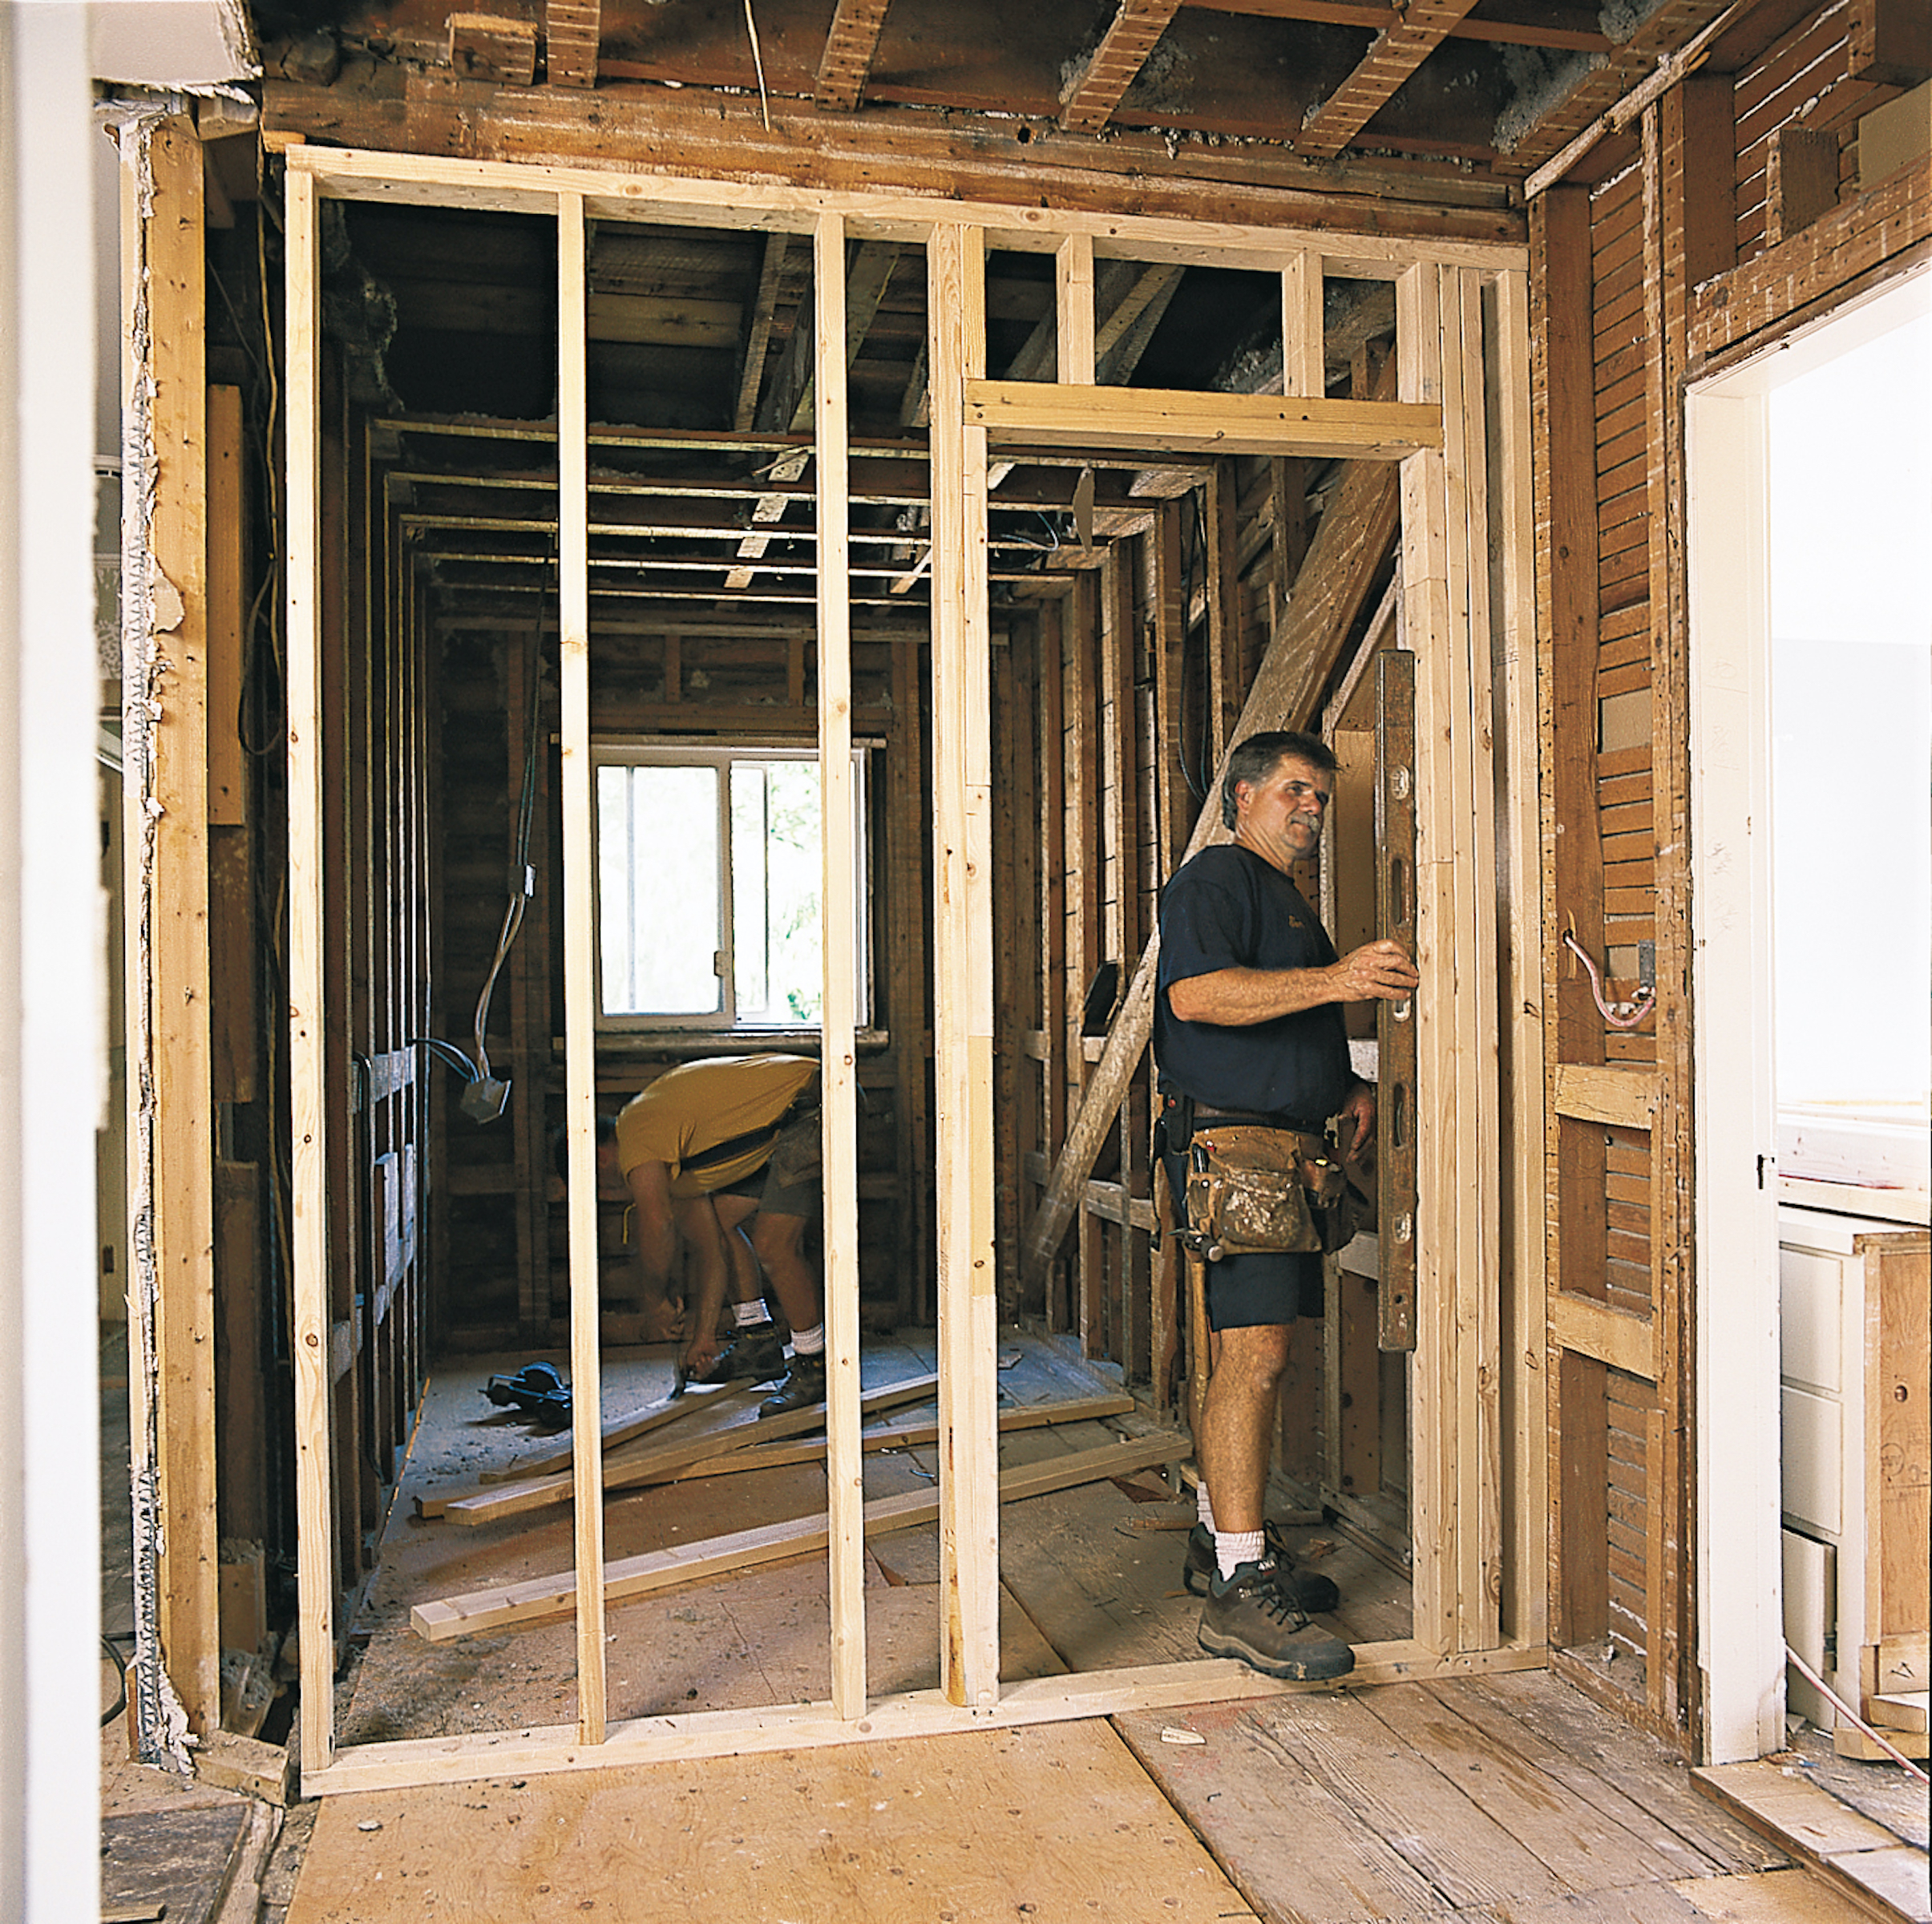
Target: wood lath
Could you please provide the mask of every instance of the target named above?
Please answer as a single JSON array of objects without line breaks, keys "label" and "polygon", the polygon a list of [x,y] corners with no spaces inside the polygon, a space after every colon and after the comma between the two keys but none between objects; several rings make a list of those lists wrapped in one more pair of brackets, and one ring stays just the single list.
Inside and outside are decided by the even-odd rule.
[{"label": "wood lath", "polygon": [[1085,66],[1064,93],[1060,124],[1071,131],[1093,132],[1105,126],[1150,57],[1178,9],[1181,0],[1121,0],[1120,9]]},{"label": "wood lath", "polygon": [[1399,18],[1380,31],[1359,65],[1329,97],[1309,111],[1295,143],[1299,151],[1323,158],[1333,158],[1359,134],[1436,48],[1473,9],[1477,0],[1446,0],[1446,3],[1419,3],[1404,9]]},{"label": "wood lath", "polygon": [[839,0],[818,66],[814,97],[821,107],[836,111],[851,111],[862,99],[891,0]]}]

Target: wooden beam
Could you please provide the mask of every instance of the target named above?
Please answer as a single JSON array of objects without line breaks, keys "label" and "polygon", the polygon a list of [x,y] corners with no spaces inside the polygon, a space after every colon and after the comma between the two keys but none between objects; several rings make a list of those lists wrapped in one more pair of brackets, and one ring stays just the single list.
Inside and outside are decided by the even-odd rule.
[{"label": "wooden beam", "polygon": [[781,229],[766,236],[758,283],[747,333],[734,416],[734,426],[740,431],[750,430],[756,420],[778,285],[783,271],[790,236]]},{"label": "wooden beam", "polygon": [[1328,98],[1309,109],[1295,144],[1296,151],[1324,159],[1332,159],[1361,131],[1449,34],[1473,10],[1477,0],[1414,0],[1380,31],[1355,69]]},{"label": "wooden beam", "polygon": [[1771,139],[1766,169],[1766,248],[1772,249],[1810,225],[1837,204],[1840,181],[1840,143],[1837,134],[1793,125],[1776,129]]},{"label": "wooden beam", "polygon": [[597,80],[601,27],[601,0],[544,0],[546,79],[550,85],[587,88],[595,87]]},{"label": "wooden beam", "polygon": [[1095,133],[1105,125],[1178,11],[1180,0],[1123,0],[1097,46],[1063,92],[1060,125],[1071,131]]},{"label": "wooden beam", "polygon": [[[1056,251],[1055,339],[1057,350],[1057,380],[1062,385],[1091,386],[1094,382],[1097,357],[1095,265],[1091,235],[1070,235]],[[1009,374],[1018,376],[1017,364]]]},{"label": "wooden beam", "polygon": [[853,949],[859,909],[851,832],[857,802],[852,758],[852,687],[847,370],[893,264],[890,257],[856,296],[863,318],[849,312],[844,219],[830,212],[820,216],[814,231],[815,435],[818,556],[817,623],[823,956],[821,1041],[823,1284],[827,1388],[829,1573],[831,1696],[837,1714],[854,1720],[863,1716],[867,1688],[860,1415],[860,1279],[858,1208],[855,976]]},{"label": "wooden beam", "polygon": [[448,14],[446,58],[451,71],[463,80],[489,82],[522,89],[530,87],[535,77],[538,30],[532,22],[483,12],[459,12]]},{"label": "wooden beam", "polygon": [[[822,1549],[828,1541],[826,1518],[811,1516],[618,1560],[608,1568],[605,1599],[612,1603]],[[426,1602],[411,1611],[411,1628],[430,1642],[567,1618],[575,1607],[576,1585],[568,1578],[537,1578],[479,1592]],[[1188,1438],[1169,1431],[1011,1469],[997,1475],[997,1502],[1017,1501],[1178,1460],[1192,1449]],[[863,1528],[867,1536],[934,1522],[940,1517],[940,1497],[932,1492],[917,1490],[900,1496],[872,1500],[864,1505]]]},{"label": "wooden beam", "polygon": [[317,194],[313,177],[292,175],[285,185],[285,302],[287,337],[287,734],[291,1261],[293,1276],[301,1750],[310,1768],[325,1768],[333,1759],[336,1567],[332,1539],[332,1334],[328,1292],[332,1259],[328,1198],[322,940],[321,584],[319,482],[321,314]]},{"label": "wooden beam", "polygon": [[990,445],[1004,447],[1122,449],[1190,455],[1317,455],[1340,459],[1396,460],[1420,448],[1440,447],[1441,430],[1437,411],[1408,404],[1115,388],[1069,389],[1037,383],[976,380],[968,383],[965,403],[968,422],[986,430]]},{"label": "wooden beam", "polygon": [[934,1075],[937,1165],[939,1309],[943,1452],[941,1554],[942,1691],[955,1705],[991,1705],[999,1698],[999,1602],[996,1433],[997,1291],[994,1258],[992,1119],[992,812],[987,582],[983,560],[987,529],[986,435],[968,416],[964,395],[984,366],[984,240],[980,229],[939,231],[928,245],[928,349],[932,375],[932,687],[934,900]]},{"label": "wooden beam", "polygon": [[[144,703],[142,766],[128,792],[140,796],[124,845],[132,871],[127,899],[130,1085],[150,1081],[144,1126],[131,1131],[132,1200],[146,1202],[152,1251],[152,1300],[140,1308],[151,1322],[153,1377],[136,1401],[153,1449],[137,1442],[136,1466],[153,1471],[160,1655],[193,1732],[203,1735],[220,1725],[215,1351],[212,1045],[209,1014],[208,451],[203,154],[189,123],[170,119],[152,138],[152,204],[139,210],[151,358],[136,377],[150,384],[152,439],[160,477],[148,534],[155,592],[145,620],[147,676],[128,695]],[[140,1738],[161,1755],[168,1735],[143,1728]]]},{"label": "wooden beam", "polygon": [[890,0],[838,0],[815,78],[814,98],[820,107],[840,112],[855,111],[862,98],[882,31]]},{"label": "wooden beam", "polygon": [[[1554,8],[1534,0],[1512,18],[1500,14],[1477,18],[1465,13],[1447,29],[1450,38],[1596,53],[1608,52],[1615,44],[1597,23],[1595,7]],[[1352,26],[1379,34],[1390,25],[1394,10],[1388,0],[1186,0],[1186,3],[1205,10],[1269,18]],[[1566,22],[1559,16],[1566,10],[1572,17]]]},{"label": "wooden beam", "polygon": [[608,1712],[603,1613],[604,1587],[603,1483],[595,1128],[595,961],[589,659],[586,226],[583,196],[567,192],[557,201],[559,520],[559,671],[560,693],[560,779],[564,923],[565,1122],[568,1141],[568,1262],[572,1397],[573,1543],[577,1606],[577,1708],[580,1740],[588,1745],[603,1742]]},{"label": "wooden beam", "polygon": [[1533,168],[1524,184],[1525,199],[1533,199],[1564,178],[1605,135],[1626,131],[1659,97],[1691,75],[1705,60],[1714,41],[1757,3],[1753,0],[1665,0],[1627,41],[1585,78],[1559,107],[1542,115],[1518,135],[1498,127],[1498,143],[1513,160]]}]

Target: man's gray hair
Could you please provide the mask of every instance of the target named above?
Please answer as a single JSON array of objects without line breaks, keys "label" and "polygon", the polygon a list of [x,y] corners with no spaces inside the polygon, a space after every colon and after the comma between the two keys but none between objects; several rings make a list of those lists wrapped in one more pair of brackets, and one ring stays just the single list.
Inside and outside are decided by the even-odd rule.
[{"label": "man's gray hair", "polygon": [[1328,746],[1315,736],[1299,731],[1266,731],[1247,738],[1231,752],[1223,782],[1221,800],[1224,826],[1231,831],[1237,825],[1238,814],[1235,790],[1239,782],[1255,782],[1271,773],[1281,759],[1291,757],[1306,761],[1320,770],[1332,773],[1337,766],[1336,757]]}]

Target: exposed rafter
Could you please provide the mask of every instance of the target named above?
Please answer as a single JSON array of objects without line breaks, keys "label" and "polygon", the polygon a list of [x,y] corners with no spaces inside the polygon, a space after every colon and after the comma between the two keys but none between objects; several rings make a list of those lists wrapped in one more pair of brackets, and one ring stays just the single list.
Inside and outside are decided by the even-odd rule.
[{"label": "exposed rafter", "polygon": [[1061,124],[1069,131],[1095,132],[1105,125],[1178,10],[1180,0],[1122,0],[1120,9],[1090,59],[1063,93]]},{"label": "exposed rafter", "polygon": [[883,25],[890,0],[838,0],[816,76],[814,96],[820,107],[836,111],[853,111],[862,98]]},{"label": "exposed rafter", "polygon": [[758,285],[742,362],[739,390],[734,410],[734,425],[739,430],[750,430],[756,418],[758,402],[762,383],[778,284],[783,269],[790,236],[782,231],[766,236]]},{"label": "exposed rafter", "polygon": [[[1493,7],[1483,18],[1466,15],[1449,28],[1449,37],[1584,52],[1607,52],[1614,44],[1597,24],[1597,9],[1547,6],[1534,0],[1501,13]],[[1186,0],[1190,6],[1205,10],[1318,24],[1347,26],[1379,32],[1393,23],[1396,12],[1390,0]]]},{"label": "exposed rafter", "polygon": [[[1495,131],[1502,170],[1536,171],[1578,137],[1607,130],[1640,109],[1624,105],[1624,96],[1635,88],[1653,99],[1674,74],[1681,77],[1725,30],[1752,10],[1753,0],[1665,0],[1621,47],[1595,67],[1578,65],[1574,83],[1532,117],[1520,107],[1503,115]],[[1602,117],[1603,128],[1592,127]]]},{"label": "exposed rafter", "polygon": [[547,79],[552,85],[593,87],[597,81],[601,24],[601,0],[545,0],[544,14]]},{"label": "exposed rafter", "polygon": [[1418,0],[1379,34],[1357,67],[1328,99],[1311,109],[1295,144],[1298,151],[1316,158],[1332,159],[1360,132],[1434,50],[1473,9],[1477,0]]}]

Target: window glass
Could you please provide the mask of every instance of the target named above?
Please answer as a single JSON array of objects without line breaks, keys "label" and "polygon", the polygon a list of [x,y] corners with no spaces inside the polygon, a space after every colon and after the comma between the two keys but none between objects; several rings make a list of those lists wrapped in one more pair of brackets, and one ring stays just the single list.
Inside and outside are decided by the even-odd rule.
[{"label": "window glass", "polygon": [[719,881],[717,774],[713,767],[604,764],[596,770],[601,1004],[605,1015],[707,1015],[723,1010],[723,992],[717,965],[724,916]]}]

